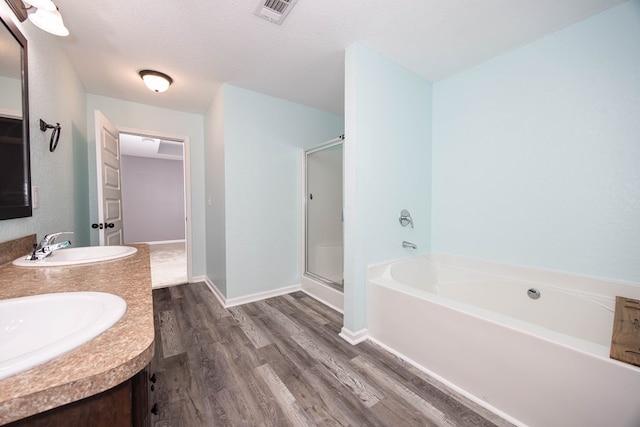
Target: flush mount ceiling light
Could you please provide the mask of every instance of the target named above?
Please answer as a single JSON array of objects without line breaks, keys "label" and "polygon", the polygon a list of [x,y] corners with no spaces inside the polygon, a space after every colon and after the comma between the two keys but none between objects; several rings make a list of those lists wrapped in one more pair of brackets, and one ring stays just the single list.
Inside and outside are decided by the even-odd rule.
[{"label": "flush mount ceiling light", "polygon": [[172,78],[165,74],[157,71],[151,70],[143,70],[138,73],[148,88],[153,91],[158,93],[166,91],[173,82]]}]

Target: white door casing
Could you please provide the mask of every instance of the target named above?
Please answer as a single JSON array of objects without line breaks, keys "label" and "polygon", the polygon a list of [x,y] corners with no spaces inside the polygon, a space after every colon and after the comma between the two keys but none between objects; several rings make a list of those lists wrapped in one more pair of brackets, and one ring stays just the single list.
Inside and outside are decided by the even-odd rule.
[{"label": "white door casing", "polygon": [[96,143],[97,177],[99,240],[100,245],[120,245],[124,243],[123,231],[122,202],[121,187],[119,131],[101,112],[96,110],[95,115]]}]

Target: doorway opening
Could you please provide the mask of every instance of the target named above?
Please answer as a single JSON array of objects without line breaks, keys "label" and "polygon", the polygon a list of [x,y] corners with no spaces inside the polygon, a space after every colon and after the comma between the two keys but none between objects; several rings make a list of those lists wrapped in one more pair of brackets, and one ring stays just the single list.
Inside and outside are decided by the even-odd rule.
[{"label": "doorway opening", "polygon": [[145,135],[120,132],[122,193],[124,243],[146,243],[150,245],[152,285],[155,288],[188,283],[186,239],[187,233],[185,225],[186,212],[185,197],[185,188],[184,145],[183,141]]},{"label": "doorway opening", "polygon": [[146,243],[150,246],[152,282],[154,288],[176,285],[190,282],[192,277],[191,219],[189,138],[185,136],[170,135],[146,130],[117,128],[100,112],[96,110],[96,156],[98,171],[98,223],[91,226],[98,231],[100,245]]}]

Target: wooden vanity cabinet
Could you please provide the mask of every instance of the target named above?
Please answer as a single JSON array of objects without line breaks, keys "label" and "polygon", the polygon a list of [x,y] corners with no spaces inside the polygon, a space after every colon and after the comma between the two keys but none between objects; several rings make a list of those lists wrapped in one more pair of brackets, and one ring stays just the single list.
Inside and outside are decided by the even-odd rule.
[{"label": "wooden vanity cabinet", "polygon": [[96,395],[16,421],[5,426],[7,427],[146,427],[150,427],[149,394],[149,375],[146,367],[133,377],[117,386]]}]

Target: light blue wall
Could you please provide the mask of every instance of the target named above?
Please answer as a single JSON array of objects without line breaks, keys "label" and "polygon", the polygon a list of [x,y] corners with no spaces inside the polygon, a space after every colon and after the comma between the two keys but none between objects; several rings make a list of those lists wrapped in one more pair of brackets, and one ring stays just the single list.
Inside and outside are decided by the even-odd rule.
[{"label": "light blue wall", "polygon": [[[366,265],[430,251],[431,229],[431,118],[432,84],[415,74],[356,43],[346,50],[345,117],[346,129],[345,156],[345,255],[344,318],[345,328],[355,333],[366,327]],[[408,209],[414,220],[415,228],[401,227],[398,220],[401,209]],[[403,239],[417,244],[418,251],[402,248]]]},{"label": "light blue wall", "polygon": [[[224,133],[226,224],[226,298],[232,298],[272,290],[300,283],[301,271],[301,246],[302,148],[312,147],[339,136],[344,130],[343,118],[332,114],[230,85],[224,84]],[[207,158],[207,167],[213,159]]]},{"label": "light blue wall", "polygon": [[433,196],[433,252],[448,253],[629,281],[640,282],[640,3],[636,0],[623,4],[528,45],[434,84]]},{"label": "light blue wall", "polygon": [[227,294],[226,244],[225,223],[226,218],[225,211],[226,207],[225,196],[225,158],[224,135],[224,123],[225,91],[223,86],[219,90],[210,107],[206,112],[204,117],[205,135],[205,161],[206,165],[205,172],[206,185],[205,190],[207,201],[205,217],[206,221],[206,272],[207,276],[223,294]]},{"label": "light blue wall", "polygon": [[[94,111],[99,110],[117,127],[157,132],[189,137],[190,148],[191,190],[192,242],[192,272],[194,276],[203,276],[205,272],[205,214],[204,191],[205,184],[204,161],[204,119],[202,115],[165,109],[87,93],[87,102],[86,115],[87,127],[90,131],[88,149],[88,164],[90,212],[91,222],[97,222],[97,208],[95,146],[95,124]],[[97,244],[97,233],[93,232],[91,236],[92,243]]]},{"label": "light blue wall", "polygon": [[[56,37],[46,33],[29,24],[20,23],[13,19],[28,41],[28,57],[32,185],[38,186],[40,191],[40,208],[33,210],[33,217],[0,221],[0,241],[6,241],[34,233],[40,238],[46,233],[54,231],[73,231],[77,233],[71,239],[75,246],[88,243],[87,234],[83,228],[78,226],[87,215],[86,205],[82,205],[82,195],[76,198],[76,191],[86,185],[86,178],[83,182],[82,169],[75,168],[79,153],[86,149],[85,103],[84,89]],[[54,153],[49,153],[48,146],[51,131],[44,133],[39,130],[39,118],[51,123],[60,122],[62,131],[58,147]],[[8,16],[14,16],[5,2],[0,2],[0,8]],[[86,164],[86,156],[82,161]]]}]

